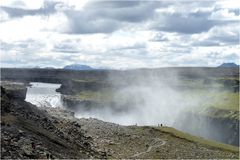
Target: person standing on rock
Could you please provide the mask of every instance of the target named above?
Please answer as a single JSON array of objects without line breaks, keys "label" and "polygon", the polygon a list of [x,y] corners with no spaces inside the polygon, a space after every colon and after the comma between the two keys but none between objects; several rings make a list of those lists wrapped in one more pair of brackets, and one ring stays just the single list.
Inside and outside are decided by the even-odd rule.
[{"label": "person standing on rock", "polygon": [[48,160],[49,158],[49,153],[46,153],[46,156]]},{"label": "person standing on rock", "polygon": [[32,145],[32,149],[35,150],[36,148],[36,146],[34,142],[32,142],[31,145]]}]

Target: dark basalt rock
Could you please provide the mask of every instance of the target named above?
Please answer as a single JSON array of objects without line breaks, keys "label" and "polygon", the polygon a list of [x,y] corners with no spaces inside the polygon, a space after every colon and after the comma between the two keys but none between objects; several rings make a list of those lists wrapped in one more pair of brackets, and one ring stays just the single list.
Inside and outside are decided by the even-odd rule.
[{"label": "dark basalt rock", "polygon": [[85,91],[87,90],[91,91],[95,91],[99,90],[103,88],[110,87],[110,84],[105,82],[91,81],[78,81],[71,80],[63,82],[61,86],[55,91],[62,93],[60,94],[72,95],[81,91]]},{"label": "dark basalt rock", "polygon": [[77,98],[76,98],[73,96],[66,95],[62,95],[61,98],[64,104],[64,106],[65,106],[69,109],[74,111],[81,110],[90,111],[91,109],[102,108],[104,107],[103,104],[93,101],[87,100],[81,100]]},{"label": "dark basalt rock", "polygon": [[6,81],[2,81],[1,84],[1,91],[2,89],[3,87],[4,89],[4,90],[0,92],[2,93],[3,92],[7,94],[9,98],[19,99],[21,100],[25,100],[26,96],[27,88],[25,84],[24,83],[14,82]]}]

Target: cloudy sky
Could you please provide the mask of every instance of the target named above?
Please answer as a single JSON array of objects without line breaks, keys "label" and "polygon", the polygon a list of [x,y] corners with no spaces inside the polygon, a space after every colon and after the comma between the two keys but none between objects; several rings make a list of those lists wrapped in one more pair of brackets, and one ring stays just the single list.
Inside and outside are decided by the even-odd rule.
[{"label": "cloudy sky", "polygon": [[45,67],[62,67],[66,65],[75,63],[88,65],[98,68],[112,68],[117,69],[151,67],[182,66],[217,66],[224,62],[234,62],[239,64],[240,53],[239,50],[239,13],[240,3],[236,0],[212,0],[208,1],[204,0],[179,0],[175,1],[171,0],[159,1],[106,1],[74,0],[1,0],[0,15],[1,19],[0,28],[0,43],[1,67],[32,67],[36,66]]}]

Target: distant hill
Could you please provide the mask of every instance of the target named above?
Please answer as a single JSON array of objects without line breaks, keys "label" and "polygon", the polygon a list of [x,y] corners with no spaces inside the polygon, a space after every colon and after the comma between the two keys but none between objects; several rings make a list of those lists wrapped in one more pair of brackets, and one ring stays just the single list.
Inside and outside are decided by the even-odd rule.
[{"label": "distant hill", "polygon": [[56,69],[53,67],[46,67],[43,69]]},{"label": "distant hill", "polygon": [[238,67],[240,66],[234,63],[224,63],[219,66],[217,67]]},{"label": "distant hill", "polygon": [[68,70],[95,70],[95,69],[91,67],[86,65],[76,64],[71,64],[73,65],[68,65],[64,67],[63,68],[63,69]]}]

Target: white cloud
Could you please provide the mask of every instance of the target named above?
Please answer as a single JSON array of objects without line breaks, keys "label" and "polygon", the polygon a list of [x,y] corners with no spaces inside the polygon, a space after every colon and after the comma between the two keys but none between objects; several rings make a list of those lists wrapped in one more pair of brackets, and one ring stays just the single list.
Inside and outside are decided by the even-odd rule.
[{"label": "white cloud", "polygon": [[216,5],[215,3],[216,8],[220,8],[235,9],[239,9],[240,7],[240,3],[236,3],[238,2],[235,0],[222,0],[220,1],[216,1]]},{"label": "white cloud", "polygon": [[[34,0],[19,1],[21,0],[10,1],[4,0],[2,6],[13,8],[22,8],[22,16],[11,17],[6,11],[0,9],[1,20],[0,27],[1,65],[10,67],[25,66],[47,66],[62,67],[65,65],[73,63],[80,63],[97,67],[120,68],[154,67],[173,66],[216,66],[223,62],[231,61],[238,62],[239,56],[239,23],[239,16],[236,11],[238,8],[238,4],[234,6],[233,1],[212,1],[204,3],[197,1],[171,2],[162,1],[160,6],[157,1],[150,3],[138,2],[115,3],[114,1],[110,2],[103,2],[104,9],[98,6],[91,7],[87,1],[71,0],[67,1],[63,0],[55,0],[50,2],[62,2],[54,4],[50,14],[42,14],[47,0],[33,1]],[[136,16],[135,11],[151,11],[151,14],[145,14],[131,22]],[[74,21],[73,25],[78,32],[73,32],[67,33],[70,21]],[[106,29],[112,20],[116,23],[116,27],[109,31]],[[41,13],[34,11],[35,14],[29,14],[29,9],[33,10],[42,8]],[[162,25],[166,28],[151,29],[153,23],[158,27]],[[83,26],[88,27],[84,29],[92,32],[83,33],[84,30],[80,30]],[[211,21],[207,28],[202,28],[201,25],[205,26]],[[106,13],[114,13],[114,15],[106,15]],[[131,17],[127,15],[131,11]],[[181,22],[187,18],[188,21]],[[102,22],[100,27],[98,22]],[[104,12],[106,8],[108,12]],[[75,14],[67,14],[71,12]],[[174,23],[170,22],[174,19]],[[195,22],[200,25],[193,24]]]},{"label": "white cloud", "polygon": [[16,8],[31,9],[39,9],[41,6],[42,8],[42,6],[44,2],[44,0],[36,0],[38,1],[30,0],[1,0],[1,6],[4,6]]},{"label": "white cloud", "polygon": [[2,22],[9,20],[9,16],[8,15],[5,11],[1,10],[0,11],[0,23],[4,23]]},{"label": "white cloud", "polygon": [[230,12],[229,9],[219,9],[221,10],[217,10],[217,11],[212,13],[210,17],[210,19],[217,20],[240,20],[240,17],[233,12]]}]

